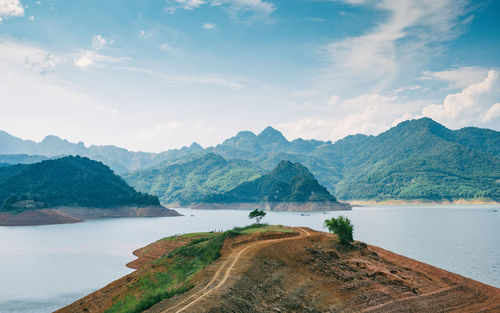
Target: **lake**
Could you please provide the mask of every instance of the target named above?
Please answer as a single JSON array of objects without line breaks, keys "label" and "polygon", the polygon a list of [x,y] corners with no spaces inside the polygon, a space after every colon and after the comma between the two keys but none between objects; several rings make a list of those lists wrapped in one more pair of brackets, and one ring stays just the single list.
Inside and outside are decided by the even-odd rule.
[{"label": "lake", "polygon": [[[164,237],[182,233],[229,229],[235,226],[249,225],[248,211],[203,211],[184,209],[176,209],[185,216],[179,217],[112,219],[93,220],[78,224],[14,227],[0,227],[0,312],[49,312],[66,305],[132,271],[124,266],[134,258],[132,251]],[[355,207],[352,211],[315,213],[304,216],[296,212],[269,212],[262,222],[295,226],[306,226],[319,230],[325,230],[322,226],[324,219],[339,215],[347,215],[355,225],[354,238],[480,281],[500,288],[500,212],[491,212],[495,209],[500,211],[500,205],[426,205],[422,206],[375,206]]]}]

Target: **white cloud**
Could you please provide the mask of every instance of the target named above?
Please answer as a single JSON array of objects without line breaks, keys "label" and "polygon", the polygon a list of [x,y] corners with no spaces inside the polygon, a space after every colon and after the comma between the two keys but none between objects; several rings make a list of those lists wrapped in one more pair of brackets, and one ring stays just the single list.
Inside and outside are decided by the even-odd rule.
[{"label": "white cloud", "polygon": [[[498,129],[500,125],[500,82],[498,70],[490,70],[478,80],[474,78],[471,83],[459,92],[446,95],[442,103],[431,104],[427,101],[409,101],[399,93],[408,90],[419,90],[420,86],[409,86],[393,91],[391,95],[373,94],[366,94],[346,99],[342,99],[336,95],[331,96],[323,105],[314,105],[307,103],[294,107],[307,112],[309,116],[296,121],[283,123],[276,125],[290,138],[302,137],[329,140],[336,140],[352,134],[358,133],[375,135],[405,120],[424,117],[429,117],[446,126],[454,129],[468,126],[477,126]],[[481,72],[479,68],[458,70],[458,74],[453,69],[441,72],[434,77],[456,84],[463,84],[463,74],[473,72]]]},{"label": "white cloud", "polygon": [[164,43],[160,45],[160,49],[167,52],[171,53],[176,51],[177,49],[171,45],[167,43]]},{"label": "white cloud", "polygon": [[203,29],[208,30],[212,30],[216,28],[216,25],[211,23],[204,23],[202,26]]},{"label": "white cloud", "polygon": [[335,105],[339,102],[340,98],[340,97],[336,95],[332,95],[329,99],[327,104],[330,106],[334,106]]},{"label": "white cloud", "polygon": [[94,51],[89,51],[87,50],[74,57],[73,60],[74,65],[82,69],[85,69],[93,65],[100,64],[111,64],[122,63],[131,60],[127,57],[113,57],[100,54]]},{"label": "white cloud", "polygon": [[92,39],[92,46],[94,50],[99,50],[101,49],[106,45],[107,41],[100,35],[94,35]]},{"label": "white cloud", "polygon": [[499,117],[500,117],[500,103],[495,103],[489,108],[487,112],[482,115],[482,120],[485,122],[489,122]]},{"label": "white cloud", "polygon": [[494,70],[490,70],[484,80],[470,85],[458,93],[447,95],[442,104],[431,104],[423,108],[422,115],[432,118],[451,127],[462,127],[467,125],[480,123],[489,122],[498,117],[498,103],[491,104],[499,100],[500,94],[500,85],[498,72]]},{"label": "white cloud", "polygon": [[413,91],[422,89],[423,88],[419,85],[409,85],[411,86],[406,86],[398,88],[393,91],[394,94],[397,94],[408,91]]},{"label": "white cloud", "polygon": [[182,8],[188,10],[192,10],[199,7],[204,4],[205,4],[205,1],[203,0],[175,0]]},{"label": "white cloud", "polygon": [[28,20],[33,21],[35,20],[35,17],[34,16],[30,16],[28,19]]},{"label": "white cloud", "polygon": [[219,6],[225,9],[231,17],[231,18],[248,22],[253,22],[257,20],[264,20],[268,19],[270,14],[275,10],[275,6],[270,2],[262,0],[171,0],[166,2],[170,4],[166,9],[168,12],[173,13],[178,9],[193,10],[201,7],[205,5],[215,6]]},{"label": "white cloud", "polygon": [[[372,6],[376,9],[388,12],[388,18],[361,36],[347,38],[332,43],[327,46],[327,51],[330,62],[325,78],[328,83],[342,86],[359,84],[376,92],[388,87],[403,73],[406,77],[410,75],[432,55],[433,56],[440,51],[438,44],[456,37],[461,31],[459,24],[466,11],[466,0],[383,0],[378,2],[366,1],[346,1],[352,4],[364,4]],[[427,47],[433,43],[432,49]]]},{"label": "white cloud", "polygon": [[0,111],[0,123],[3,129],[25,138],[41,139],[48,134],[64,134],[68,137],[80,140],[83,133],[79,127],[86,124],[91,125],[105,123],[112,112],[104,112],[100,108],[107,108],[93,97],[80,86],[63,78],[58,77],[56,69],[63,66],[67,66],[71,69],[71,59],[68,55],[60,54],[30,45],[8,41],[0,40]]},{"label": "white cloud", "polygon": [[378,94],[367,94],[341,101],[339,97],[333,96],[329,99],[328,104],[321,109],[317,109],[321,114],[316,116],[312,116],[292,122],[278,124],[277,126],[284,131],[288,138],[294,138],[301,137],[310,138],[314,138],[326,140],[335,140],[340,139],[348,135],[360,133],[365,134],[377,134],[385,130],[393,124],[395,119],[400,118],[406,111],[417,112],[420,102],[407,102],[403,104],[398,96],[386,96]]},{"label": "white cloud", "polygon": [[191,142],[200,139],[200,133],[210,136],[214,133],[215,128],[203,118],[200,117],[182,121],[176,120],[164,121],[156,123],[155,125],[149,128],[142,129],[131,139],[141,142],[146,145],[150,145],[156,147],[158,150],[158,147],[172,147],[172,142],[177,142],[179,137],[186,138],[191,138]]},{"label": "white cloud", "polygon": [[422,80],[437,80],[446,82],[450,88],[458,89],[460,88],[464,88],[474,83],[482,81],[487,74],[489,70],[484,68],[473,66],[469,66],[467,67],[462,67],[449,69],[449,70],[434,72],[425,71],[420,78]]},{"label": "white cloud", "polygon": [[80,68],[85,69],[91,65],[94,64],[93,57],[93,52],[89,51],[86,51],[84,54],[79,57],[74,58],[74,65]]},{"label": "white cloud", "polygon": [[198,75],[194,76],[184,75],[171,75],[143,68],[134,67],[126,66],[118,66],[115,68],[119,69],[153,76],[173,82],[183,84],[204,84],[220,86],[224,87],[228,87],[234,90],[239,90],[245,87],[243,79],[239,78],[228,77],[224,77],[216,75]]},{"label": "white cloud", "polygon": [[85,50],[76,55],[73,56],[73,62],[75,66],[82,69],[86,69],[91,66],[100,63],[106,63],[111,64],[125,62],[131,59],[127,57],[113,57],[105,55],[98,53],[105,45],[113,43],[113,41],[108,41],[100,35],[95,35],[92,39],[92,46],[93,50]]},{"label": "white cloud", "polygon": [[17,17],[24,16],[24,9],[20,1],[18,0],[1,0],[0,3],[0,17]]}]

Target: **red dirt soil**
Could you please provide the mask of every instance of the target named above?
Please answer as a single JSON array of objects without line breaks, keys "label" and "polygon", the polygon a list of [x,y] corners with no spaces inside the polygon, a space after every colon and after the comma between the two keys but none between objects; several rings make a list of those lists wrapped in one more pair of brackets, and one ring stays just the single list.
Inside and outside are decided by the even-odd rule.
[{"label": "red dirt soil", "polygon": [[[146,312],[343,312],[500,312],[500,289],[446,271],[364,243],[356,242],[349,248],[339,245],[336,235],[305,229],[312,235],[290,238],[291,234],[253,234],[227,239],[222,250],[221,258],[200,272],[193,280],[195,287],[186,293],[164,300]],[[142,261],[137,261],[137,266],[142,266],[139,270],[74,303],[58,312],[102,312],[112,304],[112,299],[125,290],[126,286],[134,280],[135,273],[148,269],[150,260],[172,248],[160,241],[145,248],[136,251]],[[226,261],[233,260],[238,251],[242,253],[221,285],[207,293],[206,288]],[[288,236],[285,240],[269,241],[283,236]],[[196,302],[186,307],[191,302]]]}]

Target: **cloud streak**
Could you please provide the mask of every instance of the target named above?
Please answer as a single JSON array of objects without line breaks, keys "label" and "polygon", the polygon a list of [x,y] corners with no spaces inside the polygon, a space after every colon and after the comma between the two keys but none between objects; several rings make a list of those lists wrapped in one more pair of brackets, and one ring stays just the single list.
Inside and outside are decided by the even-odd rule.
[{"label": "cloud streak", "polygon": [[360,36],[346,38],[329,44],[326,49],[330,65],[327,69],[325,76],[328,82],[333,83],[347,82],[347,84],[359,84],[378,92],[388,87],[402,74],[408,75],[417,70],[413,67],[418,67],[431,55],[429,46],[433,45],[432,50],[434,54],[440,50],[437,44],[453,39],[463,31],[460,25],[461,19],[467,12],[467,1],[463,0],[385,0],[381,1],[346,1],[354,5],[365,5],[388,13],[388,18]]},{"label": "cloud streak", "polygon": [[171,75],[156,71],[151,70],[144,68],[135,67],[129,66],[117,66],[116,69],[119,69],[133,72],[146,74],[173,82],[177,83],[186,84],[206,84],[219,86],[224,87],[228,87],[234,90],[239,90],[245,87],[245,86],[241,79],[237,79],[227,78],[216,75],[195,75],[191,76],[187,75]]},{"label": "cloud streak", "polygon": [[169,5],[166,9],[168,12],[173,13],[179,9],[190,10],[194,10],[206,6],[211,6],[220,7],[226,10],[230,17],[236,20],[243,20],[251,23],[257,20],[268,20],[270,15],[274,12],[276,8],[271,2],[262,0],[168,0]]}]

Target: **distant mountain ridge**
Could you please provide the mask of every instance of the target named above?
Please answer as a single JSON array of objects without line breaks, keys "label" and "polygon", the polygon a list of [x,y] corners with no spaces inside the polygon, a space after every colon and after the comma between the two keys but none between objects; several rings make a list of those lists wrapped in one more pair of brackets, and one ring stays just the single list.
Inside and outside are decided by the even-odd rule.
[{"label": "distant mountain ridge", "polygon": [[[171,150],[157,154],[133,152],[111,146],[105,147],[88,147],[84,155],[101,161],[120,173],[133,170],[138,173],[126,174],[139,176],[141,171],[147,168],[165,167],[169,165],[183,163],[210,153],[216,154],[228,161],[236,159],[249,161],[254,167],[270,172],[281,160],[299,162],[308,168],[318,181],[339,198],[344,199],[387,200],[393,199],[412,200],[432,200],[475,199],[479,198],[500,200],[500,132],[492,130],[473,127],[451,130],[427,117],[403,122],[376,136],[356,135],[348,136],[334,143],[327,141],[296,139],[290,142],[278,131],[271,127],[267,127],[259,134],[243,131],[214,147],[203,148],[196,144],[181,149]],[[0,135],[0,153],[17,153],[40,154],[41,150],[28,151],[7,149],[3,142],[13,143],[11,138],[6,139]],[[63,152],[57,149],[52,154]],[[54,140],[50,138],[44,145]],[[158,188],[158,193],[166,192]]]}]

